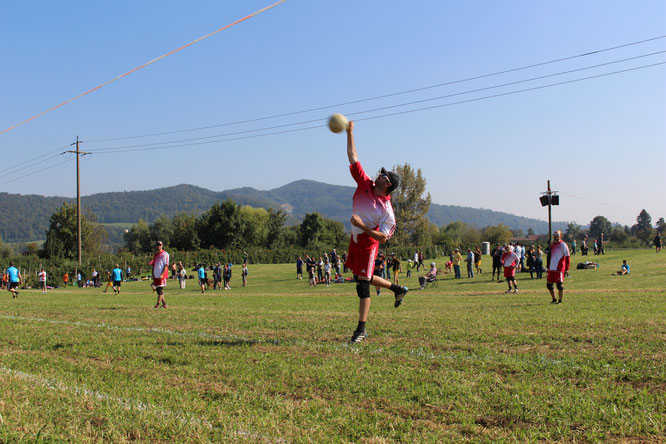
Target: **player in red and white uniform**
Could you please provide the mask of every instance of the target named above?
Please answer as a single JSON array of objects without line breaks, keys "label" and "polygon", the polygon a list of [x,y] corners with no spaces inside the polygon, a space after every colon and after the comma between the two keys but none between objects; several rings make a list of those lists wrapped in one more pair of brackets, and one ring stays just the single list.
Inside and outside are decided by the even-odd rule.
[{"label": "player in red and white uniform", "polygon": [[[562,303],[563,293],[563,280],[565,275],[568,275],[570,264],[570,252],[568,246],[562,239],[562,234],[560,230],[556,230],[553,234],[553,243],[550,248],[550,251],[547,257],[547,286],[552,298],[552,303]],[[557,286],[558,292],[558,298],[556,299],[553,283]]]},{"label": "player in red and white uniform", "polygon": [[504,252],[501,257],[501,261],[504,271],[504,276],[506,279],[508,286],[507,294],[511,292],[511,283],[513,282],[514,289],[513,292],[516,293],[518,292],[517,285],[515,278],[515,272],[516,268],[520,261],[519,257],[517,255],[510,246],[504,245]]},{"label": "player in red and white uniform", "polygon": [[353,136],[354,122],[349,122],[347,129],[347,152],[350,165],[350,172],[357,184],[357,188],[353,198],[353,208],[351,220],[351,239],[346,265],[357,277],[357,292],[359,299],[359,323],[351,339],[351,343],[358,343],[367,337],[365,326],[370,306],[370,284],[392,290],[395,295],[394,307],[398,307],[408,291],[407,287],[397,285],[377,276],[373,276],[374,262],[377,255],[379,244],[384,243],[392,236],[395,228],[395,218],[391,202],[390,193],[399,186],[399,177],[396,173],[382,169],[375,182],[365,173],[358,159]]},{"label": "player in red and white uniform", "polygon": [[162,308],[168,308],[164,297],[163,288],[166,286],[168,274],[169,260],[169,254],[163,250],[163,245],[162,241],[157,241],[156,246],[157,251],[154,255],[153,260],[148,264],[152,265],[153,269],[152,273],[153,281],[152,285],[158,295],[157,303],[154,308],[159,308],[161,303]]}]

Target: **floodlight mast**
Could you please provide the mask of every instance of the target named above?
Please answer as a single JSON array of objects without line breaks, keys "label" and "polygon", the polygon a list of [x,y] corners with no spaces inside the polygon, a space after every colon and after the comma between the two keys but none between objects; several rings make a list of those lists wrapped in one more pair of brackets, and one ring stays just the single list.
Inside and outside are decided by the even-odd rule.
[{"label": "floodlight mast", "polygon": [[550,185],[550,180],[547,180],[547,191],[541,193],[542,195],[540,199],[542,206],[548,206],[548,216],[549,232],[548,245],[550,246],[552,242],[552,205],[559,205],[559,196],[557,195],[557,191],[552,191]]}]

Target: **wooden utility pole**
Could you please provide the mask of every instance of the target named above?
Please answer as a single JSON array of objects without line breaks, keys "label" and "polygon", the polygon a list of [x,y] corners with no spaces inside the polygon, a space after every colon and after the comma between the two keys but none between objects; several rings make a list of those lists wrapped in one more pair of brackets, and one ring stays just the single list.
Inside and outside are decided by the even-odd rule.
[{"label": "wooden utility pole", "polygon": [[557,195],[557,191],[552,191],[550,185],[550,179],[547,182],[547,191],[541,193],[542,195],[540,199],[542,206],[548,206],[548,216],[549,232],[548,245],[550,246],[552,243],[552,205],[559,205],[559,196]]},{"label": "wooden utility pole", "polygon": [[77,185],[77,234],[78,262],[78,266],[81,266],[82,253],[82,249],[81,244],[82,244],[81,221],[81,211],[80,188],[80,155],[92,154],[90,153],[80,151],[79,143],[80,144],[78,135],[77,134],[76,145],[76,151],[67,151],[67,152],[76,154],[76,163]]}]

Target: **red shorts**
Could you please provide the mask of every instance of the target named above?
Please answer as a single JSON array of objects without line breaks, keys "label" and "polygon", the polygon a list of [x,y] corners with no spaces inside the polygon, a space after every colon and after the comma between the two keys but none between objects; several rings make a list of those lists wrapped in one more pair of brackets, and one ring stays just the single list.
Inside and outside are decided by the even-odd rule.
[{"label": "red shorts", "polygon": [[564,273],[557,271],[553,271],[549,270],[547,273],[547,283],[562,283],[563,281]]},{"label": "red shorts", "polygon": [[156,287],[162,287],[166,286],[166,278],[159,277],[161,278],[154,278],[153,281],[153,286]]},{"label": "red shorts", "polygon": [[511,277],[515,277],[515,267],[504,267],[504,277],[508,278]]},{"label": "red shorts", "polygon": [[374,265],[378,250],[378,243],[370,238],[366,235],[361,234],[357,237],[359,242],[355,242],[352,237],[350,242],[349,253],[347,258],[346,265],[354,274],[360,277],[365,277],[370,279],[374,271]]}]

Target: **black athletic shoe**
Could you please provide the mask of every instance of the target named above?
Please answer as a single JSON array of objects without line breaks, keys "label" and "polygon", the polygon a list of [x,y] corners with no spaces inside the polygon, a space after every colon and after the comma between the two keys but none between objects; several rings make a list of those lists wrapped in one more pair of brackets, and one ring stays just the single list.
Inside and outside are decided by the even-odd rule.
[{"label": "black athletic shoe", "polygon": [[551,304],[556,304],[559,302],[557,300],[553,300],[552,299]]},{"label": "black athletic shoe", "polygon": [[368,336],[367,332],[364,331],[360,332],[355,331],[352,336],[350,343],[359,343],[363,340],[367,338]]},{"label": "black athletic shoe", "polygon": [[399,291],[395,293],[395,297],[394,308],[396,308],[400,306],[402,302],[403,298],[404,298],[408,291],[408,288],[404,286],[401,286]]}]

